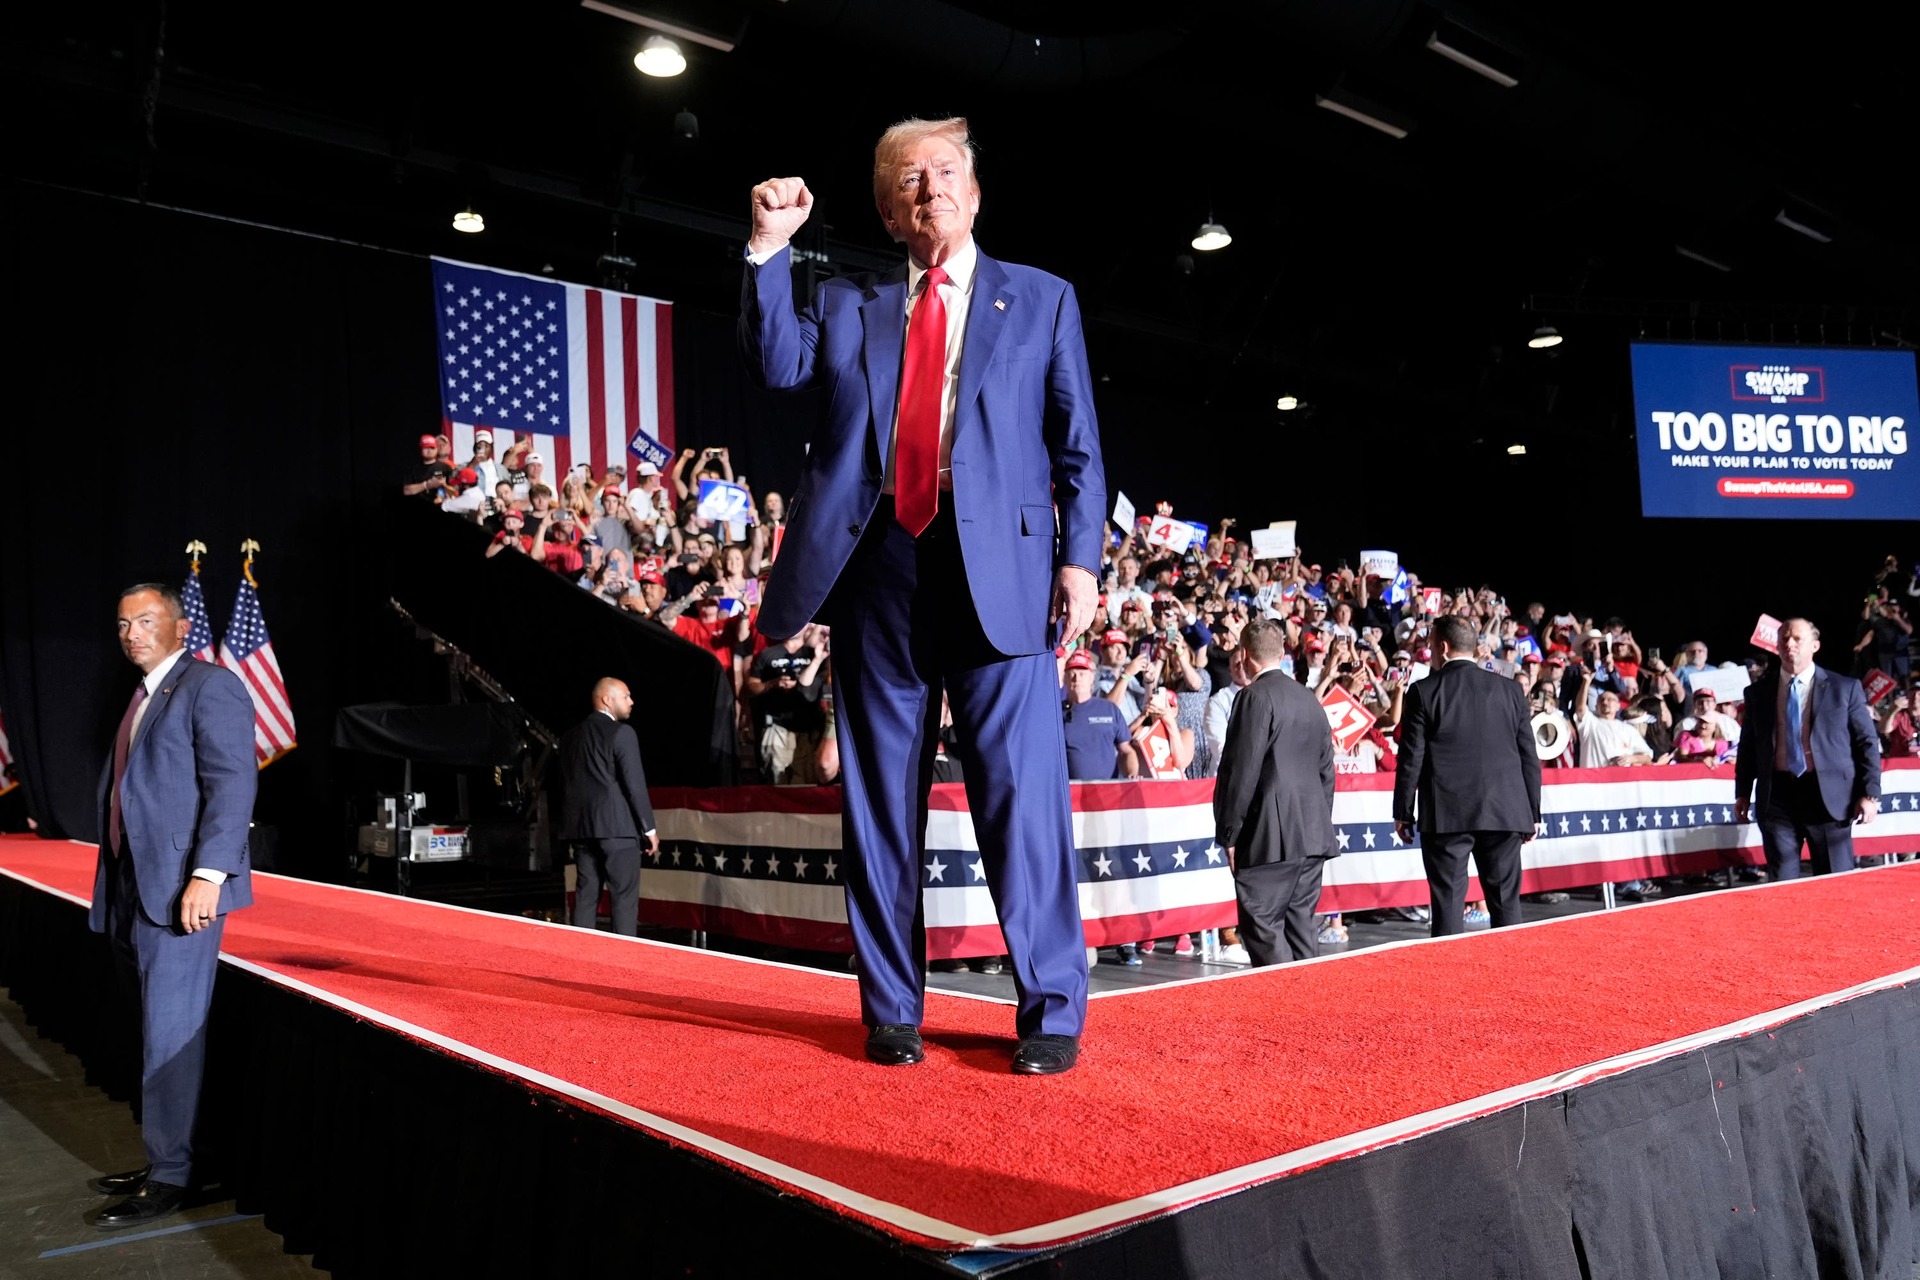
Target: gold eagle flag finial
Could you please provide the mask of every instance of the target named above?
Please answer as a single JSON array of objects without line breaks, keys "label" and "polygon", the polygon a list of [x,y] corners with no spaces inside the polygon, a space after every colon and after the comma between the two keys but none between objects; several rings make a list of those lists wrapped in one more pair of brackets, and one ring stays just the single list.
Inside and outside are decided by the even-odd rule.
[{"label": "gold eagle flag finial", "polygon": [[244,556],[243,573],[249,583],[257,589],[257,583],[253,577],[252,566],[255,555],[261,550],[261,545],[251,537],[243,541],[240,548]]},{"label": "gold eagle flag finial", "polygon": [[208,549],[206,544],[196,539],[189,542],[184,549],[186,554],[190,555],[190,567],[193,574],[197,576],[200,571],[200,557],[204,555]]}]

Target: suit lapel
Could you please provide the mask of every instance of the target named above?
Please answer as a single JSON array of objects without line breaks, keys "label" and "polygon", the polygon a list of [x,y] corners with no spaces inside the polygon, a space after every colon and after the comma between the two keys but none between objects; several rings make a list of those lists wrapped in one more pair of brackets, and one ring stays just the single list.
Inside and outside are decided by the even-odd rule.
[{"label": "suit lapel", "polygon": [[170,706],[174,695],[186,677],[191,666],[196,660],[189,654],[180,658],[150,700],[146,713],[142,718],[137,736],[131,745],[128,755],[128,768],[142,752],[143,747]]},{"label": "suit lapel", "polygon": [[903,264],[876,284],[860,307],[864,334],[864,354],[871,412],[870,433],[881,469],[885,469],[896,409],[900,368],[904,350],[907,267]]},{"label": "suit lapel", "polygon": [[984,385],[986,372],[1018,301],[1017,295],[1009,289],[1007,272],[999,263],[976,249],[976,267],[971,290],[960,366],[958,371],[954,431],[956,444]]}]

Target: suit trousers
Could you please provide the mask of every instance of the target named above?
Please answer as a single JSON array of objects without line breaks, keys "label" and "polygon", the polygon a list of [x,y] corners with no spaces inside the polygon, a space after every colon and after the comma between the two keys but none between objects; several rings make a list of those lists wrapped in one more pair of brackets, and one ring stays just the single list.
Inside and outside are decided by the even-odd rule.
[{"label": "suit trousers", "polygon": [[1431,936],[1438,937],[1464,932],[1463,912],[1468,881],[1467,863],[1470,854],[1476,864],[1492,928],[1522,923],[1519,893],[1521,874],[1521,850],[1525,833],[1496,831],[1456,832],[1420,832],[1421,851],[1430,888]]},{"label": "suit trousers", "polygon": [[124,993],[138,1007],[142,1066],[139,1118],[153,1180],[179,1186],[192,1184],[194,1141],[205,1062],[205,1039],[225,917],[217,917],[210,927],[188,935],[176,923],[162,927],[148,919],[140,904],[134,861],[123,840],[120,852],[113,857],[109,880],[108,938]]},{"label": "suit trousers", "polygon": [[611,891],[611,925],[614,933],[626,936],[637,936],[641,854],[639,841],[632,838],[614,837],[572,841],[576,871],[576,891],[572,922],[576,927],[595,929],[602,884]]},{"label": "suit trousers", "polygon": [[[1084,1022],[1087,980],[1056,661],[1051,652],[1007,657],[988,644],[974,611],[949,493],[941,494],[941,511],[917,539],[896,524],[891,499],[882,499],[822,613],[832,629],[837,728],[844,781],[843,838],[849,921],[858,958],[862,1016],[868,1026],[922,1022],[925,957],[923,890],[929,884],[968,883],[983,875],[996,907],[1016,985],[1018,1033],[1080,1034]],[[979,857],[927,858],[925,847],[929,788],[939,736],[943,687],[950,703]]]},{"label": "suit trousers", "polygon": [[1320,897],[1325,859],[1313,856],[1235,868],[1234,875],[1239,935],[1256,967],[1309,958],[1319,953],[1314,911]]},{"label": "suit trousers", "polygon": [[1822,800],[1817,775],[1811,770],[1798,778],[1776,770],[1772,777],[1768,804],[1758,818],[1768,871],[1774,880],[1797,878],[1801,870],[1801,849],[1804,844],[1810,856],[1813,875],[1852,870],[1855,866],[1852,825],[1846,816],[1836,821]]}]

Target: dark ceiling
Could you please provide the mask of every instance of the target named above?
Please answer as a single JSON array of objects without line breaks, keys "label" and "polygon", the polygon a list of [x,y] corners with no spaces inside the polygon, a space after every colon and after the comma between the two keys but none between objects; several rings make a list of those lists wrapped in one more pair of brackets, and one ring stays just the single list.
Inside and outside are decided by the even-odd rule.
[{"label": "dark ceiling", "polygon": [[[978,236],[991,253],[1055,270],[1080,288],[1109,437],[1170,455],[1231,433],[1257,434],[1276,460],[1322,441],[1407,456],[1442,446],[1506,466],[1505,444],[1530,441],[1534,458],[1602,455],[1631,468],[1624,342],[1634,336],[1911,346],[1920,340],[1920,222],[1905,196],[1919,111],[1908,51],[1879,25],[1879,6],[1802,8],[1785,26],[1734,6],[1314,0],[1255,5],[905,0],[621,0],[634,8],[725,38],[731,52],[689,43],[686,74],[650,81],[630,64],[647,29],[574,3],[424,6],[359,1],[292,8],[231,0],[102,0],[17,14],[9,58],[30,124],[14,132],[17,176],[402,249],[593,280],[611,253],[634,259],[627,286],[714,314],[733,308],[747,187],[768,175],[801,173],[819,196],[815,246],[838,271],[892,261],[869,200],[870,140],[898,116],[964,113],[974,120],[985,200]],[[1314,106],[1317,93],[1357,93],[1412,122],[1399,140]],[[1426,48],[1436,30],[1491,52],[1519,81],[1505,88]],[[1233,232],[1229,249],[1197,254],[1186,243],[1209,215]],[[452,232],[449,217],[469,203],[487,218],[483,235]],[[1554,352],[1529,351],[1524,339],[1545,322],[1568,337]],[[1775,221],[1782,210],[1832,237],[1821,243]],[[1302,396],[1307,412],[1277,414],[1279,393]],[[697,140],[675,135],[681,111],[698,117]]]}]

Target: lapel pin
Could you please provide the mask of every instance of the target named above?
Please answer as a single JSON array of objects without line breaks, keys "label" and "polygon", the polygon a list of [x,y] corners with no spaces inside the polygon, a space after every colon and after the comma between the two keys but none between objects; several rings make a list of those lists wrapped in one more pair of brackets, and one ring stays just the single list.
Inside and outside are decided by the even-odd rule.
[{"label": "lapel pin", "polygon": [[996,298],[993,304],[996,310],[1005,311],[1007,307],[1005,300]]}]

